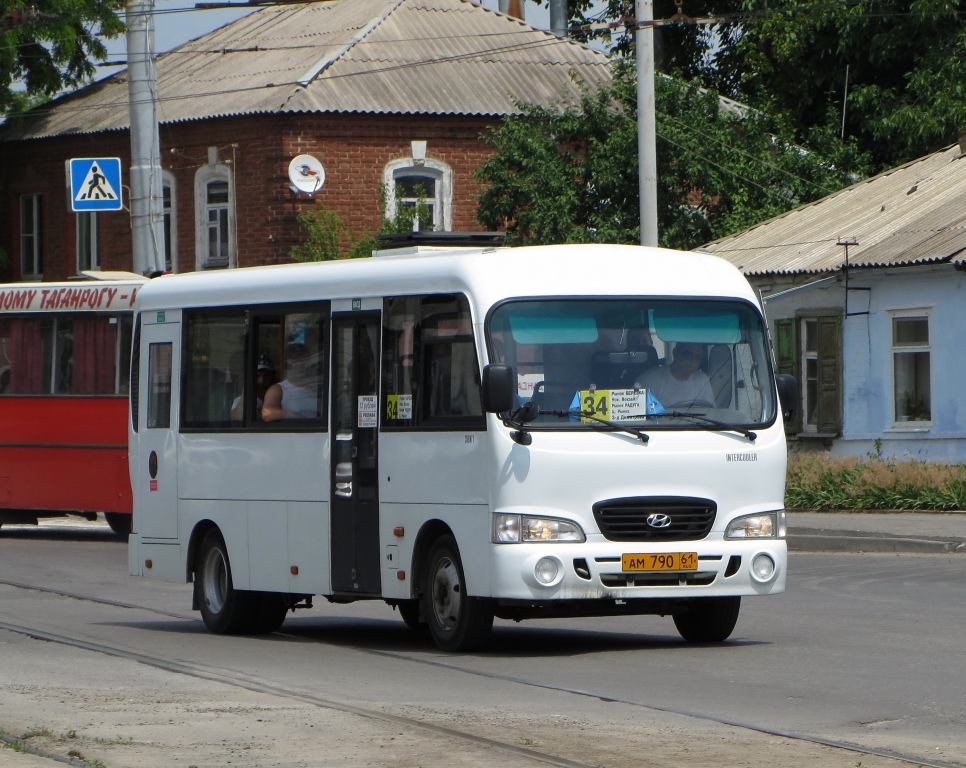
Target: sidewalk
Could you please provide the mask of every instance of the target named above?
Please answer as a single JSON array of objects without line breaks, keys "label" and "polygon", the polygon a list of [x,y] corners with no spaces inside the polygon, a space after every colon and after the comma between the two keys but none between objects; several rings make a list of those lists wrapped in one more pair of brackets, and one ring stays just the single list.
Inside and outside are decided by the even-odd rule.
[{"label": "sidewalk", "polygon": [[954,553],[966,554],[966,512],[936,513],[863,513],[787,512],[789,551],[896,552],[946,554]]}]

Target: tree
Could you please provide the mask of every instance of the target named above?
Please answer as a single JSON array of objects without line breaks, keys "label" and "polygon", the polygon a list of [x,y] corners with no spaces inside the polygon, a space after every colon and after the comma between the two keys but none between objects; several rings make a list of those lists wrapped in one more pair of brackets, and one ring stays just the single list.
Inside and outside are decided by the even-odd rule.
[{"label": "tree", "polygon": [[97,34],[112,37],[124,31],[124,25],[117,12],[125,6],[121,0],[40,0],[29,5],[19,0],[0,0],[0,112],[7,114],[36,102],[37,98],[50,98],[66,88],[72,88],[90,81],[96,70],[92,61],[104,60],[108,54]]},{"label": "tree", "polygon": [[[522,115],[506,118],[487,138],[497,153],[484,163],[476,177],[485,184],[479,199],[478,219],[486,229],[506,229],[510,243],[603,242],[639,242],[638,164],[637,159],[636,92],[632,67],[618,62],[612,87],[584,96],[579,107],[557,110],[522,103]],[[791,131],[783,124],[749,108],[725,110],[716,94],[669,78],[658,78],[656,85],[658,145],[658,213],[661,245],[688,249],[739,230],[806,202],[825,196],[855,180],[866,168],[859,153],[816,130],[811,151],[793,143]]]},{"label": "tree", "polygon": [[[654,0],[654,17],[667,20],[682,12],[692,18],[716,19],[718,23],[682,24],[655,27],[655,58],[658,71],[693,82],[781,119],[800,143],[808,140],[811,131],[819,130],[829,137],[854,138],[860,151],[870,154],[877,172],[940,149],[956,140],[958,132],[966,128],[966,0],[688,0]],[[629,0],[609,0],[604,4],[590,0],[570,0],[573,23],[634,18],[634,4]],[[633,55],[633,40],[627,28],[613,33],[613,49],[620,57]],[[612,33],[583,31],[576,35],[586,38]]]},{"label": "tree", "polygon": [[937,150],[955,141],[959,130],[966,129],[966,25],[961,0],[857,0],[847,3],[822,0],[770,0],[768,13],[748,21],[736,49],[744,74],[740,86],[740,97],[759,107],[783,116],[799,133],[815,128],[840,131],[844,117],[845,136],[854,136],[861,150],[869,152],[881,170]]}]

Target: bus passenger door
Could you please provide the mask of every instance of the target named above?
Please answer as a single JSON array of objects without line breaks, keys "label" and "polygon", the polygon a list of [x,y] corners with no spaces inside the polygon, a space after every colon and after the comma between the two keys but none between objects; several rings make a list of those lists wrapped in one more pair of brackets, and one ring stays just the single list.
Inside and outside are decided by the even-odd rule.
[{"label": "bus passenger door", "polygon": [[138,381],[138,429],[136,447],[129,459],[133,468],[132,477],[135,512],[134,529],[141,538],[176,539],[178,535],[177,453],[175,436],[178,416],[176,389],[171,386],[180,379],[180,322],[165,321],[165,313],[159,312],[156,317],[148,313],[143,315],[139,342]]},{"label": "bus passenger door", "polygon": [[333,319],[331,454],[331,541],[332,587],[335,593],[381,594],[380,567],[377,445],[378,429],[378,356],[381,319],[378,313],[334,314]]}]

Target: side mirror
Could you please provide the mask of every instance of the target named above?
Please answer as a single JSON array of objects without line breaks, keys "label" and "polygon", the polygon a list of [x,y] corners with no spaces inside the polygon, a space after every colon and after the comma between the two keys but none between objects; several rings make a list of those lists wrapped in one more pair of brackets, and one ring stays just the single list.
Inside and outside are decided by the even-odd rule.
[{"label": "side mirror", "polygon": [[484,411],[495,413],[505,413],[513,410],[516,404],[517,388],[516,378],[513,370],[510,366],[498,364],[492,364],[484,367],[482,374],[481,400]]},{"label": "side mirror", "polygon": [[799,388],[797,380],[792,376],[788,374],[779,374],[776,378],[777,389],[781,408],[784,421],[789,422],[795,417],[799,400]]}]

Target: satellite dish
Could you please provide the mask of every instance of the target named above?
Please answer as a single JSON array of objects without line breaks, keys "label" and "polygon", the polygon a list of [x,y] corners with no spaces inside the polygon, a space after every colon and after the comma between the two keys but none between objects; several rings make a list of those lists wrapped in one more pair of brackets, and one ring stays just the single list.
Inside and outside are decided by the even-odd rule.
[{"label": "satellite dish", "polygon": [[311,195],[321,189],[325,180],[325,172],[323,166],[315,157],[305,154],[296,156],[290,163],[288,171],[289,179],[297,190]]}]

